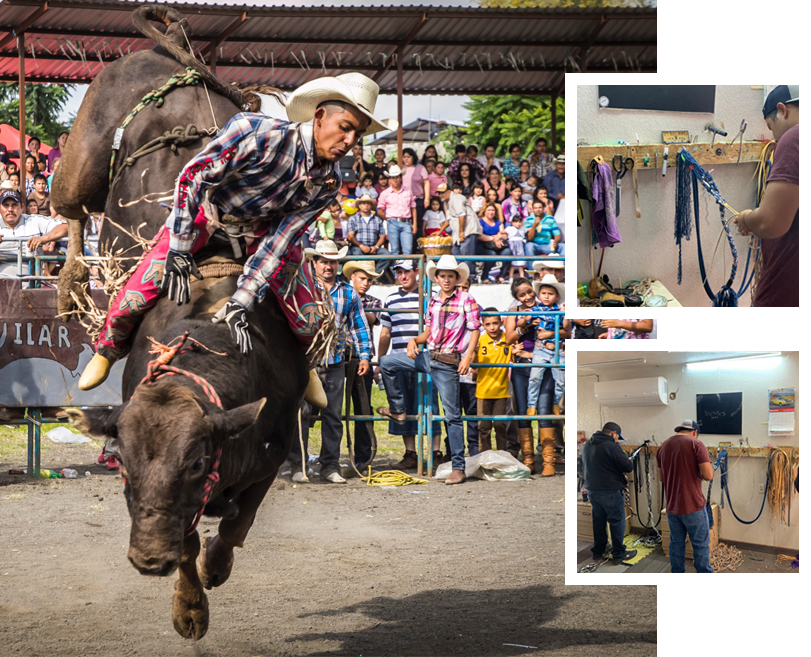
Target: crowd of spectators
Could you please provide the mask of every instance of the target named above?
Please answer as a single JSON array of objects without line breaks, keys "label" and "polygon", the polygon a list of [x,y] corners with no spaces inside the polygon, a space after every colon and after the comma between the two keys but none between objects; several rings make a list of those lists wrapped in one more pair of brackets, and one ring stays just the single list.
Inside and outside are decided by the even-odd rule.
[{"label": "crowd of spectators", "polygon": [[[565,340],[571,336],[572,324],[561,315],[549,314],[565,311],[564,266],[560,260],[533,261],[527,276],[516,276],[510,286],[512,301],[506,308],[480,307],[470,289],[471,268],[448,254],[428,263],[426,273],[432,283],[423,333],[419,331],[418,273],[413,259],[394,260],[392,269],[400,286],[382,300],[369,293],[370,286],[383,275],[371,261],[346,261],[339,272],[338,261],[345,257],[348,249],[326,239],[306,251],[334,298],[342,299],[336,306],[336,321],[346,342],[335,362],[318,369],[330,399],[322,414],[321,480],[343,484],[355,468],[338,469],[344,387],[350,381],[352,403],[346,414],[369,415],[374,382],[384,387],[389,406],[376,408],[376,413],[389,418],[389,434],[403,436],[404,455],[392,468],[411,471],[417,467],[416,440],[417,422],[408,418],[418,414],[418,373],[431,374],[433,414],[438,414],[440,398],[445,421],[433,423],[433,463],[452,462],[452,474],[445,483],[464,482],[465,458],[494,447],[520,457],[531,471],[554,476],[556,464],[562,463],[562,423],[551,418],[561,414],[564,395]],[[354,467],[363,472],[372,457],[372,423],[357,421],[354,433]],[[290,455],[293,480],[303,482],[302,447],[309,435],[309,422],[302,422],[302,441],[293,445]],[[520,421],[468,420],[466,429],[462,417],[512,415],[530,416]],[[503,365],[509,363],[535,364],[539,367],[474,367],[470,365]],[[531,416],[540,416],[536,442]],[[311,410],[304,401],[301,416],[309,419]],[[351,372],[357,366],[357,376],[345,377],[344,366]],[[498,312],[523,312],[527,315],[502,315]],[[377,346],[373,338],[375,325],[379,326]],[[378,367],[369,367],[377,359]]]},{"label": "crowd of spectators", "polygon": [[[46,155],[40,152],[42,142],[36,137],[30,137],[23,159],[23,172],[12,158],[20,159],[19,151],[9,151],[5,145],[0,144],[0,250],[0,277],[18,277],[19,273],[17,259],[20,241],[23,245],[23,255],[27,261],[22,275],[30,275],[34,273],[32,258],[36,256],[57,255],[67,247],[67,224],[57,214],[50,204],[50,184],[69,134],[64,132],[59,135],[56,146]],[[45,262],[41,274],[45,276],[55,275],[58,271],[58,264],[54,262]]]},{"label": "crowd of spectators", "polygon": [[[510,145],[510,157],[502,161],[495,156],[496,145],[486,144],[481,155],[476,145],[458,145],[452,158],[446,162],[441,159],[434,145],[427,145],[420,156],[413,148],[403,148],[401,166],[381,148],[375,149],[367,161],[360,143],[341,163],[344,181],[338,211],[330,209],[305,237],[305,246],[311,246],[321,239],[334,239],[339,246],[350,246],[353,254],[386,253],[406,256],[418,251],[418,238],[430,236],[448,237],[447,245],[454,255],[504,257],[499,260],[471,262],[471,280],[478,283],[506,282],[521,276],[526,266],[523,256],[565,255],[564,236],[556,216],[562,216],[565,196],[565,154],[554,156],[548,152],[546,139],[540,138],[529,158],[523,158],[521,144]],[[394,283],[396,274],[384,264],[378,270],[387,282]],[[364,206],[362,223],[354,218]],[[330,222],[330,231],[324,231],[323,222]]]}]

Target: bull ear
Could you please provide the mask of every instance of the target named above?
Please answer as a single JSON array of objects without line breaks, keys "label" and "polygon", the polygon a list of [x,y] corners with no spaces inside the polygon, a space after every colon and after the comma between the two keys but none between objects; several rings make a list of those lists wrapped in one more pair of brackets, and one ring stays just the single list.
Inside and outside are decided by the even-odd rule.
[{"label": "bull ear", "polygon": [[71,423],[84,433],[100,437],[117,437],[117,422],[120,415],[126,404],[123,404],[112,408],[106,407],[82,409],[76,408],[71,408],[65,409],[64,413],[68,418]]},{"label": "bull ear", "polygon": [[211,420],[215,434],[218,434],[223,437],[234,438],[238,437],[241,432],[255,423],[266,402],[266,398],[263,398],[258,401],[235,408],[228,411],[215,413],[211,416]]}]

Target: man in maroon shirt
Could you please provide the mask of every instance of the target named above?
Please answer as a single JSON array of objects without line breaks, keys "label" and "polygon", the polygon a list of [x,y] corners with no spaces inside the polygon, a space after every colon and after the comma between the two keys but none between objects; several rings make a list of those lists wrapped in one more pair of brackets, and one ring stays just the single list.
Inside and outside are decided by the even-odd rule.
[{"label": "man in maroon shirt", "polygon": [[698,438],[699,426],[695,421],[688,419],[675,428],[676,434],[665,441],[657,451],[658,478],[664,483],[667,515],[671,533],[670,548],[671,573],[685,573],[686,538],[688,534],[693,547],[695,568],[698,573],[713,573],[709,560],[709,524],[701,482],[713,480],[713,470],[706,447]]},{"label": "man in maroon shirt", "polygon": [[754,306],[799,307],[799,87],[792,85],[778,85],[768,96],[763,108],[763,116],[777,143],[774,151],[773,162],[764,194],[758,208],[741,212],[735,219],[740,233],[744,235],[753,234],[761,238],[763,261],[761,273],[756,292]]}]

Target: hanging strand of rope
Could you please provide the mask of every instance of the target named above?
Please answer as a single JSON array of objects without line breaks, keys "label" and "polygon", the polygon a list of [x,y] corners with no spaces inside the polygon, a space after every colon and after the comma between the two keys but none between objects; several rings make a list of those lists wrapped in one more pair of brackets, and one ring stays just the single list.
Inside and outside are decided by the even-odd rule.
[{"label": "hanging strand of rope", "polygon": [[[682,275],[681,244],[682,238],[689,240],[691,227],[690,206],[692,201],[695,223],[699,265],[703,286],[714,307],[738,306],[738,297],[732,288],[737,271],[738,259],[737,250],[728,223],[725,219],[725,209],[729,209],[734,214],[738,214],[724,199],[711,175],[699,165],[685,148],[678,153],[678,183],[675,226],[675,235],[679,250],[679,260],[678,281],[681,285]],[[721,222],[731,251],[733,260],[730,275],[727,281],[718,292],[714,293],[707,280],[707,272],[705,267],[700,234],[700,216],[698,188],[699,181],[715,199],[719,206]]]},{"label": "hanging strand of rope", "polygon": [[780,448],[774,450],[769,460],[769,474],[770,486],[768,492],[768,500],[772,525],[778,514],[782,522],[790,526],[790,502],[793,485],[793,481],[789,456]]},{"label": "hanging strand of rope", "polygon": [[774,453],[769,457],[767,469],[767,479],[764,491],[764,495],[759,513],[753,520],[749,521],[742,520],[735,512],[731,502],[729,491],[728,478],[727,479],[729,470],[725,449],[719,457],[720,459],[721,481],[721,504],[723,509],[723,497],[725,493],[730,510],[735,518],[737,520],[743,524],[754,524],[760,517],[765,507],[766,499],[768,494],[770,483],[770,475],[771,465]]}]

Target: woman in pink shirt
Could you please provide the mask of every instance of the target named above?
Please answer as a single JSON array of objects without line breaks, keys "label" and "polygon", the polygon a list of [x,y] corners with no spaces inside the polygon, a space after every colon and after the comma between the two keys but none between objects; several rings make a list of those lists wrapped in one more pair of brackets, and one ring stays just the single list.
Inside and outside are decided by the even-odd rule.
[{"label": "woman in pink shirt", "polygon": [[403,171],[402,176],[404,188],[410,190],[415,201],[417,213],[417,235],[423,235],[422,224],[425,211],[424,198],[430,198],[430,184],[428,178],[428,172],[424,166],[418,162],[416,152],[410,148],[403,148]]},{"label": "woman in pink shirt", "polygon": [[489,170],[487,179],[484,181],[485,193],[491,188],[495,190],[497,195],[497,200],[499,203],[504,201],[507,193],[505,184],[502,178],[500,169],[495,166],[491,166]]}]

